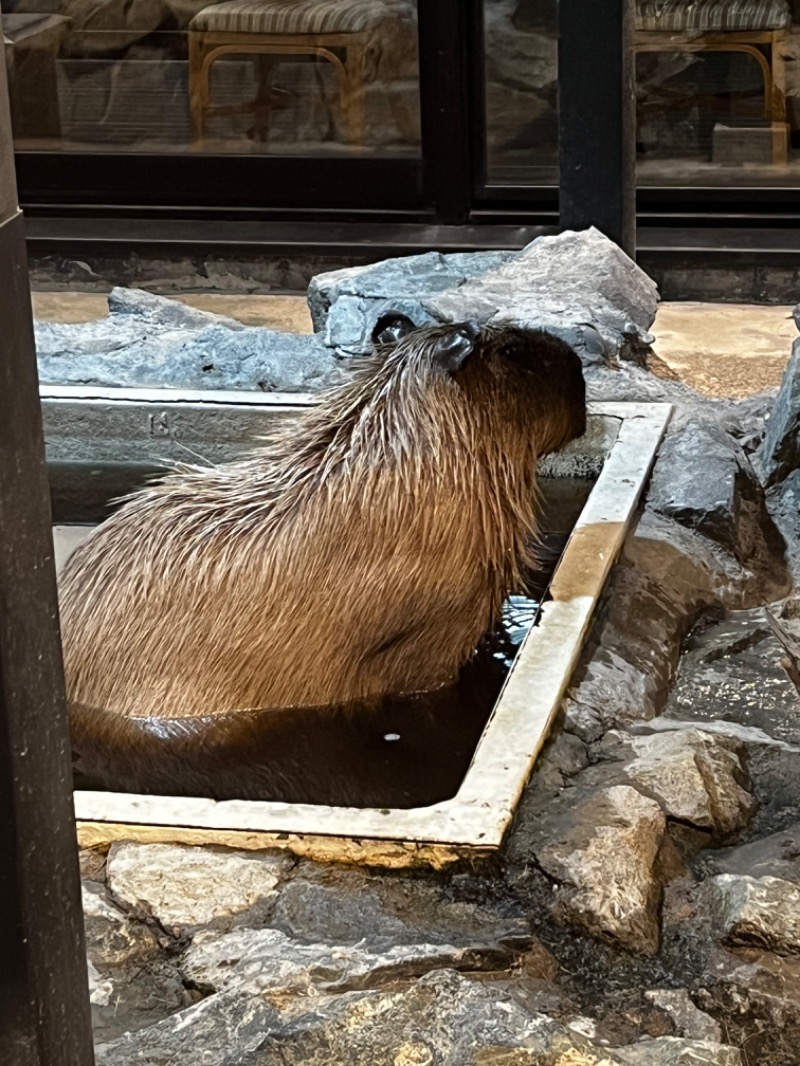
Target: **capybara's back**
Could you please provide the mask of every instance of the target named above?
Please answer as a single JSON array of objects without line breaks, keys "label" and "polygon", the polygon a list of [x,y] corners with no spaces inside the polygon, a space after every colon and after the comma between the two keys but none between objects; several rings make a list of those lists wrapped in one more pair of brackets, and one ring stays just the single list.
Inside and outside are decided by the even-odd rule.
[{"label": "capybara's back", "polygon": [[462,325],[420,329],[360,365],[349,380],[243,461],[215,467],[182,469],[134,495],[75,551],[61,575],[61,611],[69,702],[122,715],[191,718],[259,708],[340,704],[385,694],[424,690],[452,680],[500,611],[501,602],[533,560],[536,459],[585,431],[585,393],[579,359],[569,347],[545,333],[518,328]]}]

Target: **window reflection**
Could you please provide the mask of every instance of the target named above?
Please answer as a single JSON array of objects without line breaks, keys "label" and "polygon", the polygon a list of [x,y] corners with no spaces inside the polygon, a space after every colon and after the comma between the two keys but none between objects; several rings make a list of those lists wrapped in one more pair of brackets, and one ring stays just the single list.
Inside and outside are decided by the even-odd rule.
[{"label": "window reflection", "polygon": [[145,0],[0,0],[16,148],[23,150],[200,152],[417,154],[419,150],[419,112],[416,3],[412,0]]},{"label": "window reflection", "polygon": [[487,177],[491,184],[556,184],[558,171],[557,148],[557,0],[484,0],[486,133],[487,153]]},{"label": "window reflection", "polygon": [[787,0],[636,0],[636,24],[639,184],[784,184],[796,182],[800,176],[792,146],[792,134],[795,124],[794,98],[800,86],[795,69],[800,30],[796,13]]}]

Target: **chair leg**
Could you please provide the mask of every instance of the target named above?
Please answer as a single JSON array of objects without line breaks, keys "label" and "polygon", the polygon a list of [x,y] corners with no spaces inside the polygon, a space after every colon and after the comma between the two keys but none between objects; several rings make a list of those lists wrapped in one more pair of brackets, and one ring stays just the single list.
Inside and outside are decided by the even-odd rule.
[{"label": "chair leg", "polygon": [[364,109],[365,95],[364,58],[363,46],[348,46],[346,50],[346,87],[343,86],[342,103],[346,126],[346,136],[349,143],[363,148],[365,120]]},{"label": "chair leg", "polygon": [[192,144],[198,145],[203,141],[205,130],[205,110],[208,105],[208,70],[204,69],[203,34],[189,32],[188,50],[189,58],[189,89],[190,133]]},{"label": "chair leg", "polygon": [[787,106],[785,76],[785,62],[780,48],[781,40],[774,36],[769,46],[771,70],[771,91],[768,103],[772,132],[772,149],[773,163],[777,165],[786,165],[788,161],[789,126],[787,120]]},{"label": "chair leg", "polygon": [[254,139],[264,143],[268,142],[271,113],[274,103],[274,93],[272,85],[273,74],[276,63],[272,55],[265,54],[255,56],[257,75],[257,92],[255,102],[255,120],[252,132]]}]

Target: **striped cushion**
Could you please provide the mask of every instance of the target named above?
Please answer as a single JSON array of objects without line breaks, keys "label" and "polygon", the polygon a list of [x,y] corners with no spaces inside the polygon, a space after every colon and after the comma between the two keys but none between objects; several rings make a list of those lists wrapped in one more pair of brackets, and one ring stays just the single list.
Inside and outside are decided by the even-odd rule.
[{"label": "striped cushion", "polygon": [[709,32],[770,30],[788,27],[791,23],[791,13],[787,0],[637,0],[636,11],[636,29],[651,31],[684,31]]},{"label": "striped cushion", "polygon": [[190,23],[190,29],[196,31],[222,31],[261,34],[299,34],[354,33],[368,30],[387,17],[389,10],[381,0],[227,0],[202,9]]}]

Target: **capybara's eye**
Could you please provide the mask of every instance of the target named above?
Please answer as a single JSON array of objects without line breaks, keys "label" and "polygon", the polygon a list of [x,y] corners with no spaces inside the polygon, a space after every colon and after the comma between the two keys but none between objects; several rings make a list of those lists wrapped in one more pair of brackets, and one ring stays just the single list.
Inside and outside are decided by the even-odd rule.
[{"label": "capybara's eye", "polygon": [[396,343],[412,331],[417,328],[415,324],[408,316],[398,313],[394,313],[381,316],[373,329],[371,337],[373,344],[382,345],[388,345]]}]

